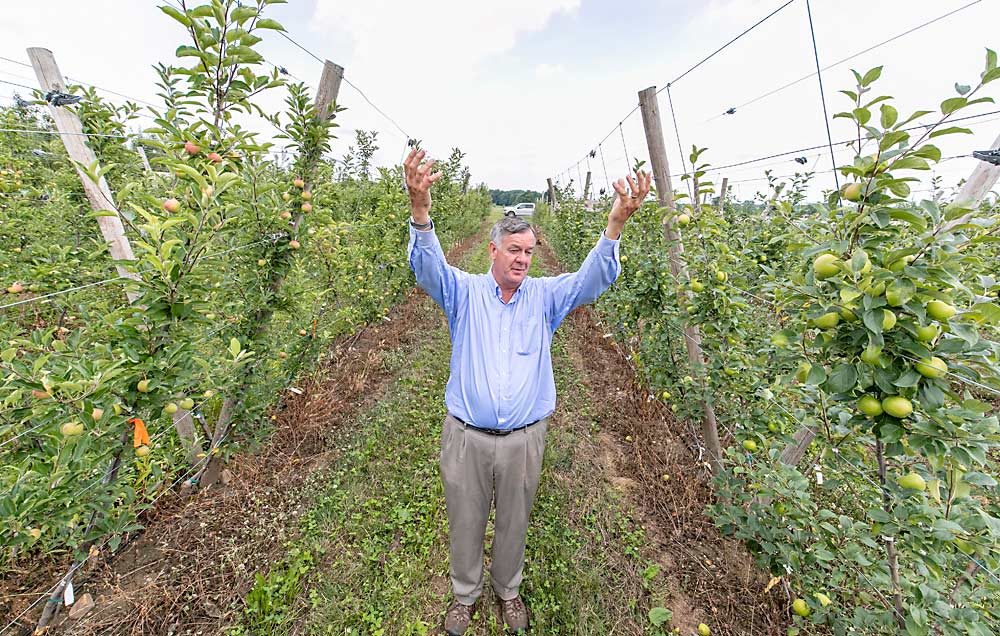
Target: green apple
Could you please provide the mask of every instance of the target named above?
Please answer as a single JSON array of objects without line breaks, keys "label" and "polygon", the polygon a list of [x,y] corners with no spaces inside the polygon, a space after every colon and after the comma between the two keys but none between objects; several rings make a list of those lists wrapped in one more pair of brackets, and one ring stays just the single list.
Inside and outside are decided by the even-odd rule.
[{"label": "green apple", "polygon": [[811,363],[805,362],[801,362],[795,374],[795,379],[801,383],[804,383],[808,377],[812,367]]},{"label": "green apple", "polygon": [[813,261],[813,268],[814,274],[817,279],[824,279],[832,277],[841,272],[841,267],[842,263],[836,255],[827,253],[819,256]]},{"label": "green apple", "polygon": [[756,452],[759,449],[755,441],[751,439],[747,439],[742,442],[742,446],[747,452],[752,453]]},{"label": "green apple", "polygon": [[180,408],[187,410],[191,410],[194,406],[194,401],[191,397],[187,397],[183,399],[179,402]]},{"label": "green apple", "polygon": [[891,416],[902,419],[907,417],[912,414],[913,410],[912,402],[907,398],[900,396],[888,396],[882,400],[881,405],[884,412]]},{"label": "green apple", "polygon": [[944,360],[936,356],[929,358],[925,358],[916,364],[915,368],[922,376],[933,379],[942,377],[947,373],[948,367]]},{"label": "green apple", "polygon": [[859,410],[868,417],[875,417],[883,413],[883,408],[881,403],[878,399],[871,395],[866,395],[859,399],[857,405]]},{"label": "green apple", "polygon": [[861,200],[862,196],[862,185],[859,183],[849,183],[841,187],[841,194],[846,201],[857,202]]},{"label": "green apple", "polygon": [[869,346],[861,353],[860,357],[862,361],[870,365],[877,365],[881,359],[882,348],[877,346]]},{"label": "green apple", "polygon": [[836,327],[840,319],[840,315],[835,312],[828,312],[814,319],[814,324],[821,329],[830,329]]},{"label": "green apple", "polygon": [[954,306],[939,300],[932,300],[926,304],[927,313],[932,319],[940,321],[945,321],[952,317],[956,314],[956,310]]},{"label": "green apple", "polygon": [[932,324],[925,326],[919,326],[915,328],[915,334],[918,341],[923,342],[930,342],[937,338],[940,333],[940,327],[936,324]]},{"label": "green apple", "polygon": [[84,430],[84,426],[82,422],[78,421],[68,421],[61,425],[60,430],[63,436],[68,438],[77,437],[83,434]]},{"label": "green apple", "polygon": [[896,325],[897,321],[897,317],[895,313],[890,310],[884,309],[883,312],[883,318],[882,325],[883,331],[888,331],[892,329]]},{"label": "green apple", "polygon": [[800,598],[793,599],[792,608],[794,613],[801,617],[805,617],[809,615],[811,611],[808,605],[804,599]]},{"label": "green apple", "polygon": [[915,472],[911,471],[897,479],[897,484],[901,487],[907,489],[919,491],[924,491],[926,487],[926,483],[922,476]]}]

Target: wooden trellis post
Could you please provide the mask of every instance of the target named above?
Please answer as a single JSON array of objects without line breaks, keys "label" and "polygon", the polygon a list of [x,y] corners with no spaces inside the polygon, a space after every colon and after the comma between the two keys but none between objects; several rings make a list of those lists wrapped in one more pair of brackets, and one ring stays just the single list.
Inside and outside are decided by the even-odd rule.
[{"label": "wooden trellis post", "polygon": [[[676,208],[656,93],[655,85],[639,92],[640,109],[660,207],[667,207],[673,213],[666,215],[663,224],[663,237],[667,246],[671,271],[679,286],[683,286],[688,279],[681,236],[676,223]],[[722,470],[721,453],[716,416],[711,401],[705,396],[702,400],[702,432],[714,475]],[[700,331],[697,326],[686,325],[683,330],[689,362],[694,367],[704,369],[705,361],[701,346]],[[679,296],[686,297],[687,292],[682,289]]]},{"label": "wooden trellis post", "polygon": [[728,177],[724,177],[722,181],[721,187],[719,191],[717,205],[717,209],[720,214],[724,212],[724,205],[727,194],[728,186]]},{"label": "wooden trellis post", "polygon": [[[116,270],[120,276],[138,280],[138,276],[119,261],[134,261],[135,257],[125,233],[123,224],[109,187],[102,175],[96,183],[86,173],[82,167],[94,165],[97,160],[95,154],[86,143],[81,123],[76,113],[64,107],[50,104],[49,110],[69,156],[74,163],[92,210],[114,212],[109,216],[99,216],[97,220],[103,237],[108,244],[111,255],[116,262]],[[31,47],[26,50],[43,92],[66,92],[66,83],[50,50],[38,47]],[[138,292],[128,291],[127,296],[130,303],[138,298]]]}]

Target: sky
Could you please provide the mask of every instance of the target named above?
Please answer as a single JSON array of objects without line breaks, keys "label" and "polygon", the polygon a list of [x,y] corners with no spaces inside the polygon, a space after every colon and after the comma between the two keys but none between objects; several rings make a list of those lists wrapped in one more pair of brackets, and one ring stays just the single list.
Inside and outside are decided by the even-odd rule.
[{"label": "sky", "polygon": [[[632,158],[648,159],[640,114],[635,110],[638,90],[666,85],[748,27],[784,4],[784,0],[641,0],[625,5],[607,0],[510,0],[503,2],[456,0],[336,2],[332,0],[294,0],[268,9],[293,39],[317,56],[344,65],[346,81],[339,94],[338,136],[332,155],[342,156],[357,129],[378,130],[379,164],[399,163],[408,137],[418,138],[434,157],[446,158],[454,146],[463,149],[475,182],[503,189],[543,189],[549,176],[564,184],[582,179],[590,168],[597,188],[624,174]],[[676,82],[658,95],[671,171],[679,174],[692,144],[708,149],[701,160],[718,167],[827,142],[823,110],[816,76],[749,104],[757,97],[816,71],[805,0],[797,0]],[[811,0],[820,65],[827,66],[949,12],[958,12],[822,73],[833,141],[851,138],[855,129],[831,115],[847,108],[849,100],[837,91],[854,87],[850,69],[885,68],[872,94],[891,95],[902,116],[918,109],[936,110],[942,99],[956,95],[954,83],[975,84],[985,62],[985,49],[999,47],[1000,2],[963,0]],[[150,0],[9,0],[0,27],[0,56],[26,62],[26,46],[51,48],[65,76],[156,103],[154,63],[170,62],[185,33]],[[726,175],[739,199],[766,189],[765,169],[784,176],[806,168],[815,169],[814,190],[834,185],[829,150],[819,149],[708,173],[718,183]],[[999,114],[964,123],[975,133],[939,139],[944,157],[958,156],[917,177],[939,177],[946,189],[969,175],[977,162],[966,154],[989,147],[1000,134]],[[259,48],[267,60],[315,87],[322,64],[287,40],[270,33]],[[34,86],[32,70],[0,59],[0,80]],[[281,109],[283,95],[277,92],[261,100],[266,109]],[[15,87],[0,82],[0,103],[8,103]],[[970,107],[969,115],[1000,110],[996,103]],[[1000,98],[999,81],[986,87],[984,95]],[[837,162],[850,161],[850,151],[837,147]],[[392,120],[375,111],[356,88]],[[670,100],[677,122],[678,142],[671,117]],[[266,124],[248,122],[268,136]],[[736,105],[735,115],[721,114]],[[792,159],[806,157],[805,167]]]}]

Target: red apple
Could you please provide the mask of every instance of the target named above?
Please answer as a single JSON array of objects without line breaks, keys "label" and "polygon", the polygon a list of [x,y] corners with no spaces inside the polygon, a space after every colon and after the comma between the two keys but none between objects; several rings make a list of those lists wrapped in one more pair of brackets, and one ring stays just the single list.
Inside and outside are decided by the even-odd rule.
[{"label": "red apple", "polygon": [[286,220],[290,219],[292,215],[291,212],[286,210],[286,211],[281,212],[279,216],[280,218]]},{"label": "red apple", "polygon": [[289,241],[289,247],[294,250],[298,250],[301,246],[301,245],[298,241],[293,239],[294,240]]},{"label": "red apple", "polygon": [[223,159],[217,152],[211,152],[206,155],[209,160],[216,164],[221,163]]},{"label": "red apple", "polygon": [[177,213],[180,209],[180,202],[175,198],[169,198],[163,202],[162,206],[165,211],[172,213]]},{"label": "red apple", "polygon": [[302,204],[301,209],[304,213],[308,213],[312,211],[312,207],[311,203],[306,202]]},{"label": "red apple", "polygon": [[23,292],[24,288],[20,282],[15,282],[7,288],[7,292],[13,294],[17,294]]},{"label": "red apple", "polygon": [[184,150],[190,155],[197,155],[200,151],[200,147],[192,141],[186,141],[184,145]]},{"label": "red apple", "polygon": [[303,179],[301,178],[297,178],[293,180],[293,185],[298,188],[304,188],[305,183]]}]

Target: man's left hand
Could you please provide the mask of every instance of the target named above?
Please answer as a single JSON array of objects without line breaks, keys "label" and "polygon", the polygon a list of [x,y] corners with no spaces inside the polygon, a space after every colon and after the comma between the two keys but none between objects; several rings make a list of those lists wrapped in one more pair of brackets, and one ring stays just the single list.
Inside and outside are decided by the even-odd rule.
[{"label": "man's left hand", "polygon": [[617,239],[620,235],[621,230],[626,222],[641,206],[650,190],[651,184],[651,175],[644,171],[638,171],[635,178],[631,175],[627,175],[625,179],[620,179],[612,183],[617,195],[608,219],[608,226],[604,233],[606,237],[613,240]]}]

